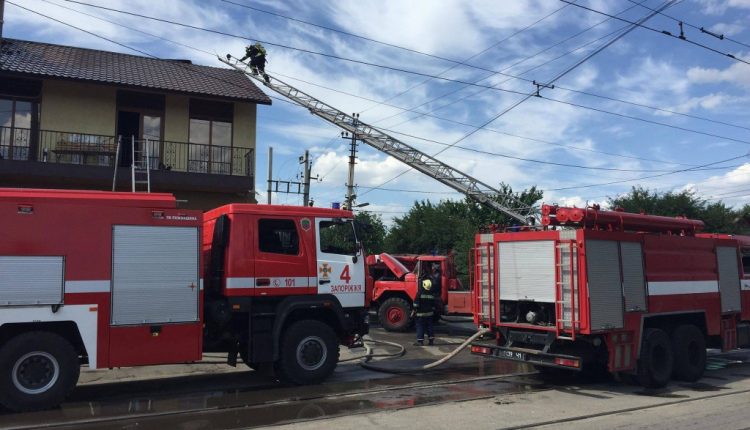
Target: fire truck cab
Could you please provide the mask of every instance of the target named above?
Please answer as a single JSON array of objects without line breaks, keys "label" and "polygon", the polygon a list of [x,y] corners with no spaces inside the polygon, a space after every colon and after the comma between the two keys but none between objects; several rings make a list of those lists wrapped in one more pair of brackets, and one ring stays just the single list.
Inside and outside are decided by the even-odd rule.
[{"label": "fire truck cab", "polygon": [[750,256],[750,237],[697,233],[704,227],[701,221],[603,210],[542,206],[544,230],[477,235],[475,259],[475,322],[491,329],[496,338],[491,342],[477,342],[471,346],[474,354],[529,363],[542,370],[553,368],[580,371],[607,370],[611,373],[634,378],[644,386],[657,387],[667,384],[670,379],[694,381],[702,376],[705,368],[707,347],[729,350],[750,345],[750,278],[742,271]]},{"label": "fire truck cab", "polygon": [[352,346],[367,331],[364,257],[354,232],[351,212],[327,209],[239,204],[227,205],[205,213],[179,209],[173,195],[56,190],[0,189],[0,376],[0,403],[11,410],[35,410],[59,405],[76,385],[82,364],[91,369],[197,362],[204,351],[227,352],[229,365],[236,365],[238,355],[250,368],[272,367],[279,377],[300,384],[317,382],[334,372],[340,345]]}]

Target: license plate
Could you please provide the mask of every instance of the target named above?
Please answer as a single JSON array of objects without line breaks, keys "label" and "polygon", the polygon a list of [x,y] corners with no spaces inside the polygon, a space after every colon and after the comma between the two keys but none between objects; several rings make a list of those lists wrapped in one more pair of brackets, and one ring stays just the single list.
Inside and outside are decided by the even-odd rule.
[{"label": "license plate", "polygon": [[499,354],[501,358],[504,358],[513,360],[526,361],[526,354],[523,352],[514,351],[506,350],[501,350]]}]

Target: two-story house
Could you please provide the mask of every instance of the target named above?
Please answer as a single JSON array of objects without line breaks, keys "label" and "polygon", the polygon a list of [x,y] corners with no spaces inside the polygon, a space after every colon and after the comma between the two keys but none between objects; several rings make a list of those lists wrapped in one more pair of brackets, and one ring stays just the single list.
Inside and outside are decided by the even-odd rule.
[{"label": "two-story house", "polygon": [[1,39],[0,44],[0,187],[70,188],[111,190],[113,185],[120,191],[132,191],[131,163],[134,157],[149,164],[151,191],[172,192],[189,208],[207,209],[223,203],[255,201],[256,108],[258,104],[271,104],[271,100],[244,75],[236,70],[196,65],[187,60],[163,60],[126,54],[12,39]]}]

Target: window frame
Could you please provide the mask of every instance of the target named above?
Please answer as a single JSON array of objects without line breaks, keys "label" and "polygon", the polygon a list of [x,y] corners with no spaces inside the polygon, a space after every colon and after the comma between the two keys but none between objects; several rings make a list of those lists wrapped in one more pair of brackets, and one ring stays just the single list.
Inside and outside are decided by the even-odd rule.
[{"label": "window frame", "polygon": [[[263,217],[257,219],[257,235],[256,250],[261,253],[286,256],[291,257],[298,257],[302,255],[301,235],[297,225],[296,219],[292,218],[281,218]],[[283,230],[284,231],[293,231],[296,236],[296,253],[285,252],[281,252],[265,249],[262,248],[263,241],[262,237],[265,232],[269,232],[268,227],[261,224],[264,222],[272,222],[277,223],[284,222],[288,222],[292,228]],[[280,229],[276,228],[273,232],[274,235]]]}]

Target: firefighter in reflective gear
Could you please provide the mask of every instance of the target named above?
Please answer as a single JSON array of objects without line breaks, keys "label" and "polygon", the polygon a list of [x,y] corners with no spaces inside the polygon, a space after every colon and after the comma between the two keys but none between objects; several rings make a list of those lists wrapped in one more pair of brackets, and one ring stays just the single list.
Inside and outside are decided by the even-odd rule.
[{"label": "firefighter in reflective gear", "polygon": [[244,57],[239,60],[244,61],[250,57],[250,64],[252,73],[256,75],[260,73],[268,83],[269,79],[268,76],[265,72],[265,64],[267,63],[266,54],[266,50],[259,41],[254,44],[246,47],[246,53]]},{"label": "firefighter in reflective gear", "polygon": [[435,311],[437,316],[436,318],[443,314],[442,287],[442,275],[440,269],[440,263],[433,263],[431,267],[431,272],[429,278],[432,283],[432,293],[435,298]]},{"label": "firefighter in reflective gear", "polygon": [[435,308],[435,298],[432,292],[432,281],[428,278],[421,281],[414,303],[414,307],[411,315],[416,318],[416,325],[417,339],[414,345],[419,346],[424,345],[424,336],[427,334],[429,346],[434,344],[434,338],[433,323]]}]

